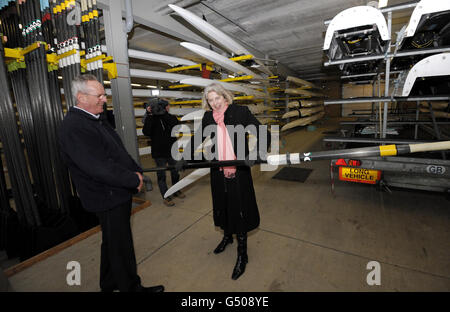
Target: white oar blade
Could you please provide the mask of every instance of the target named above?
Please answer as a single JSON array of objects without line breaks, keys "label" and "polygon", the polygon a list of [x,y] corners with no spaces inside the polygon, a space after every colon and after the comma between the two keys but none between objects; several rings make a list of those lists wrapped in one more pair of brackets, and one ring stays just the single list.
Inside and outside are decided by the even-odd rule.
[{"label": "white oar blade", "polygon": [[[189,23],[205,35],[220,45],[236,55],[248,55],[253,54],[235,40],[210,24],[205,21],[200,17],[187,10],[175,5],[168,4],[169,7],[182,17]],[[263,61],[256,59],[256,63],[260,65],[259,71],[260,70],[270,76],[274,74],[264,65]]]},{"label": "white oar blade", "polygon": [[202,168],[195,170],[168,189],[166,193],[164,194],[164,198],[166,198],[196,181],[210,173],[210,168]]},{"label": "white oar blade", "polygon": [[205,21],[200,17],[185,9],[172,4],[168,4],[169,7],[182,17],[188,22],[201,32],[216,42],[220,45],[226,48],[237,55],[244,55],[251,54],[249,51],[230,37],[221,31]]}]

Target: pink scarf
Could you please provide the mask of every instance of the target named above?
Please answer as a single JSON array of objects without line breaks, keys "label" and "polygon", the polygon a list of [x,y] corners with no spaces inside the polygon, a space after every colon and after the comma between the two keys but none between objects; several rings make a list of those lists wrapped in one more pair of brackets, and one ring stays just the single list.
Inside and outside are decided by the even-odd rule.
[{"label": "pink scarf", "polygon": [[[217,110],[213,110],[213,117],[217,124],[218,125],[217,130],[217,139],[219,155],[219,161],[226,160],[236,160],[236,156],[235,156],[231,140],[228,132],[226,127],[224,123],[224,114],[228,107],[228,105],[223,108],[223,109],[219,111]],[[235,178],[236,166],[231,166],[229,167],[221,167],[220,170],[223,170],[225,178]]]}]

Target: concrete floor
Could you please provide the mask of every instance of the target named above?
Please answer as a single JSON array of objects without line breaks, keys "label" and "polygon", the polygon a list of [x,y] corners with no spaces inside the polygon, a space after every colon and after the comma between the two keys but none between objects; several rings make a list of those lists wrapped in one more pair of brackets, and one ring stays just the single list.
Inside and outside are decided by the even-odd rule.
[{"label": "concrete floor", "polygon": [[[230,278],[236,259],[236,241],[218,256],[212,253],[223,233],[213,225],[209,177],[204,178],[185,190],[186,199],[175,199],[176,205],[169,208],[163,205],[156,182],[156,174],[149,174],[154,184],[154,190],[141,196],[152,201],[152,205],[132,216],[132,225],[139,273],[145,285],[164,284],[168,292],[218,291],[222,292],[335,291],[450,291],[450,203],[442,194],[395,189],[392,194],[381,192],[372,186],[336,181],[335,193],[330,192],[329,161],[315,161],[302,166],[313,169],[305,183],[276,180],[271,178],[276,172],[260,172],[258,167],[254,167],[254,182],[261,218],[261,227],[249,234],[248,245],[249,262],[245,273],[236,282]],[[15,291],[98,291],[100,246],[102,237],[98,233],[9,278],[10,287]],[[321,149],[323,132],[335,129],[339,126],[335,120],[328,120],[318,125],[317,130],[309,132],[304,128],[291,132],[284,136],[281,152],[316,151]],[[81,286],[67,286],[67,263],[74,260],[81,264]],[[369,286],[366,281],[369,270],[366,265],[371,261],[377,261],[380,265],[381,285]],[[150,158],[143,161],[144,168],[154,166]]]}]

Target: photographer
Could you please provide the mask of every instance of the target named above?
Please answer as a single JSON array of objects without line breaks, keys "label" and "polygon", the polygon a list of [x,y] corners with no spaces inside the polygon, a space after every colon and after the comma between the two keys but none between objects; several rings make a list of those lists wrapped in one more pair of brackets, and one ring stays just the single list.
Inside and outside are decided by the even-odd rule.
[{"label": "photographer", "polygon": [[[145,103],[146,115],[144,121],[143,134],[151,138],[151,153],[158,167],[162,167],[168,165],[175,166],[176,162],[171,155],[171,148],[177,139],[171,136],[172,128],[180,123],[174,115],[169,114],[169,103],[163,99],[155,98],[151,98],[148,103]],[[167,206],[174,206],[175,204],[171,197],[164,199],[164,195],[168,188],[166,182],[166,171],[158,171],[157,173],[158,185],[163,199],[163,203]],[[179,181],[179,173],[175,170],[171,170],[171,179],[172,185]],[[180,190],[173,195],[180,198],[184,198],[185,196]]]}]

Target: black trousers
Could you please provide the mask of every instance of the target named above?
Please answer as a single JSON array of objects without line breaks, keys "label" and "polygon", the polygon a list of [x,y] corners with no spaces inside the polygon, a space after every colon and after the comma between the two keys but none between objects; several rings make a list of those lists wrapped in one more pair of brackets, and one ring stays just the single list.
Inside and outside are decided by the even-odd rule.
[{"label": "black trousers", "polygon": [[101,259],[100,270],[100,289],[110,291],[115,289],[126,292],[139,290],[141,286],[141,282],[140,278],[137,274],[137,268],[130,221],[132,202],[131,200],[110,210],[96,213],[99,219],[102,231]]},{"label": "black trousers", "polygon": [[[157,175],[158,185],[162,196],[164,199],[164,194],[166,193],[168,189],[166,181],[166,172],[164,171],[157,171]],[[171,157],[167,157],[169,158],[155,158],[156,165],[159,167],[163,167],[167,165],[172,166],[176,165],[176,161]],[[179,180],[179,172],[174,169],[170,171],[171,175],[171,179],[172,185],[176,184]]]}]

